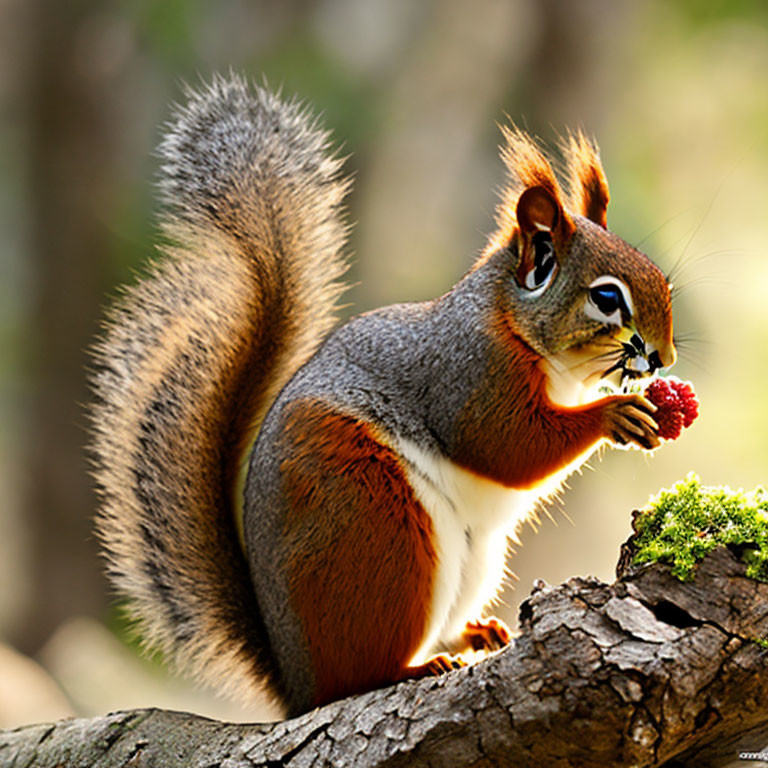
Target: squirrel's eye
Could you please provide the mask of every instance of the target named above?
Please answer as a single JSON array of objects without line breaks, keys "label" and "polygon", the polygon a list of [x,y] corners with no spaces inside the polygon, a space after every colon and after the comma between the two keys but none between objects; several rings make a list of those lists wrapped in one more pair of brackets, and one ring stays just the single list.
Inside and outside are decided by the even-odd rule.
[{"label": "squirrel's eye", "polygon": [[603,276],[593,281],[588,290],[588,301],[586,307],[587,314],[598,322],[613,324],[620,326],[629,320],[633,314],[631,296],[627,287],[621,280],[612,276]]},{"label": "squirrel's eye", "polygon": [[549,280],[553,273],[556,265],[553,243],[549,232],[541,231],[535,234],[532,240],[534,255],[533,269],[528,272],[525,279],[525,287],[530,290],[534,290],[541,287]]},{"label": "squirrel's eye", "polygon": [[596,286],[590,289],[590,300],[604,315],[609,316],[613,314],[617,309],[621,309],[623,304],[623,298],[617,286],[609,284]]}]

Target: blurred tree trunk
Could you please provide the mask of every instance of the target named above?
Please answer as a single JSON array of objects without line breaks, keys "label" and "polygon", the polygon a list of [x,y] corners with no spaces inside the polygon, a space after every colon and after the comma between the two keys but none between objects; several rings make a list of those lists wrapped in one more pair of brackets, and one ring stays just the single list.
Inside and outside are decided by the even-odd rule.
[{"label": "blurred tree trunk", "polygon": [[640,18],[647,4],[646,0],[616,0],[608,4],[600,0],[582,0],[576,3],[565,0],[541,0],[535,5],[537,13],[535,41],[521,82],[510,83],[519,103],[505,106],[513,116],[519,111],[524,115],[531,130],[548,138],[552,136],[552,128],[558,131],[581,126],[590,133],[597,131],[605,121],[611,121],[613,100],[610,96],[625,87],[619,76],[629,37],[627,33]]},{"label": "blurred tree trunk", "polygon": [[621,86],[615,75],[615,61],[627,36],[618,34],[645,3],[554,0],[484,0],[474,3],[448,0],[433,3],[428,21],[413,32],[409,53],[399,58],[387,105],[390,121],[371,151],[369,167],[359,182],[358,218],[362,222],[355,246],[363,256],[356,267],[363,307],[394,301],[428,298],[444,290],[468,267],[493,225],[490,214],[498,201],[496,190],[503,178],[502,165],[491,148],[502,141],[494,121],[505,123],[507,114],[517,123],[547,138],[569,126],[597,130],[612,102],[605,94]]},{"label": "blurred tree trunk", "polygon": [[108,120],[109,102],[104,84],[90,74],[87,23],[100,4],[94,0],[61,3],[56,0],[30,0],[27,7],[26,114],[26,155],[28,178],[28,246],[31,296],[28,334],[26,406],[28,431],[23,437],[26,458],[24,512],[30,529],[32,586],[29,613],[22,632],[12,638],[23,651],[35,652],[64,617],[80,612],[94,613],[102,608],[105,594],[90,525],[94,502],[83,449],[86,420],[82,406],[88,399],[84,369],[104,286],[102,275],[107,247],[105,224],[110,206],[114,140]]},{"label": "blurred tree trunk", "polygon": [[529,3],[522,0],[483,0],[474,4],[456,0],[443,0],[430,4],[430,13],[413,29],[407,54],[401,56],[386,98],[387,125],[373,145],[366,173],[360,180],[356,213],[361,223],[355,246],[363,256],[355,267],[362,286],[360,303],[364,308],[394,301],[427,299],[444,290],[468,267],[475,251],[483,244],[478,232],[488,229],[488,212],[496,203],[493,187],[502,174],[492,175],[500,166],[487,164],[489,149],[499,140],[492,123],[501,116],[502,100],[509,81],[518,79],[529,52],[530,26],[536,16]]}]

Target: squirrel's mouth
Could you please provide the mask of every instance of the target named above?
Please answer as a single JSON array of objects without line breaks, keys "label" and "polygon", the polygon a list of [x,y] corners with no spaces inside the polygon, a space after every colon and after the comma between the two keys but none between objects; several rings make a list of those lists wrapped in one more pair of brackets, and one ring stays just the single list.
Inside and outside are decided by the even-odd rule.
[{"label": "squirrel's mouth", "polygon": [[659,352],[648,345],[636,331],[628,340],[621,343],[621,352],[618,358],[604,373],[603,378],[612,378],[615,374],[620,373],[620,379],[628,378],[634,379],[651,376],[658,370],[663,367]]}]

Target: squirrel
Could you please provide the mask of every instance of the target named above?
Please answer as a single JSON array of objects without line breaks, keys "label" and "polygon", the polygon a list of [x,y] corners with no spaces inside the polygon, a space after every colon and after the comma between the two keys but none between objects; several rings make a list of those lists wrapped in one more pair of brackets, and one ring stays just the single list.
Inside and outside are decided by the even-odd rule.
[{"label": "squirrel", "polygon": [[539,144],[515,126],[505,127],[502,155],[510,179],[498,208],[497,229],[472,267],[448,293],[431,301],[390,306],[357,316],[333,331],[346,261],[345,197],[350,185],[328,135],[302,106],[232,74],[188,91],[161,144],[161,254],[108,313],[105,332],[95,348],[93,447],[100,504],[96,525],[116,588],[126,597],[145,641],[177,666],[221,687],[268,690],[291,716],[349,695],[463,666],[465,649],[496,650],[510,640],[502,621],[482,614],[503,583],[508,536],[602,444],[653,450],[660,444],[652,404],[640,394],[599,392],[601,382],[649,376],[675,362],[669,280],[650,259],[607,229],[608,186],[595,143],[578,130],[561,140],[566,163],[558,174]]}]

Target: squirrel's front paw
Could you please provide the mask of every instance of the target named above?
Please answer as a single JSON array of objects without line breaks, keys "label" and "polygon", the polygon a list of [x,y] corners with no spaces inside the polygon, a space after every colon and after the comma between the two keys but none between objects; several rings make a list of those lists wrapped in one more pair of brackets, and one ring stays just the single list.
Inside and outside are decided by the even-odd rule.
[{"label": "squirrel's front paw", "polygon": [[636,444],[647,450],[652,450],[660,446],[660,439],[658,435],[658,425],[651,415],[658,409],[651,402],[641,395],[637,394],[618,395],[609,399],[603,410],[604,433],[607,438],[620,445]]},{"label": "squirrel's front paw", "polygon": [[509,629],[504,622],[494,617],[490,617],[472,622],[468,622],[463,633],[463,638],[474,651],[495,651],[501,649],[510,642],[511,634]]}]

